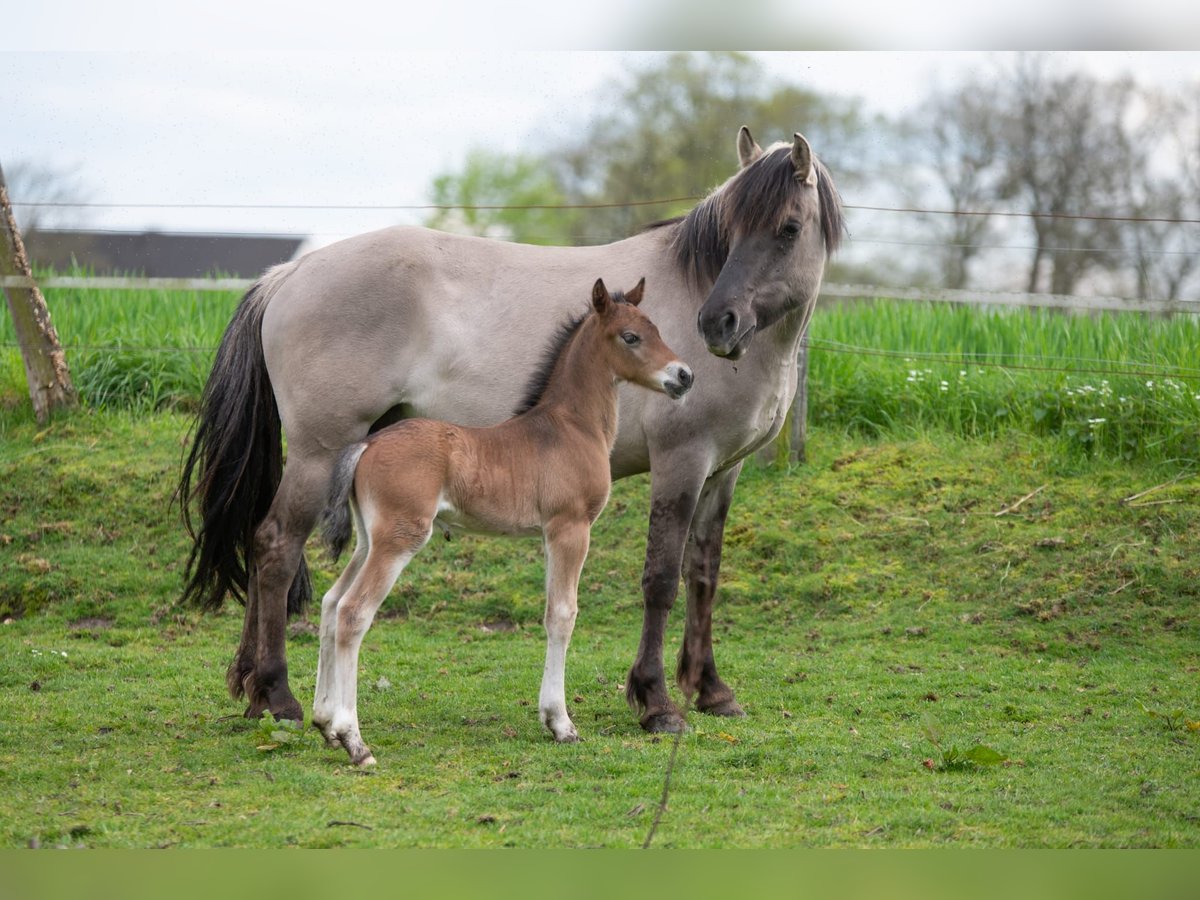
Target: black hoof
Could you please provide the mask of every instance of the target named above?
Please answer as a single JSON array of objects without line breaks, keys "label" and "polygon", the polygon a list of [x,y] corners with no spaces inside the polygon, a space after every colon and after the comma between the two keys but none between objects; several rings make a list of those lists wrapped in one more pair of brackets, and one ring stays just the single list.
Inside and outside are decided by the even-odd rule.
[{"label": "black hoof", "polygon": [[716,701],[710,704],[702,704],[697,707],[699,711],[709,715],[728,717],[745,717],[746,713],[732,697],[727,699]]},{"label": "black hoof", "polygon": [[647,733],[677,733],[686,731],[687,727],[685,720],[676,710],[666,712],[646,715],[641,718],[641,726]]}]

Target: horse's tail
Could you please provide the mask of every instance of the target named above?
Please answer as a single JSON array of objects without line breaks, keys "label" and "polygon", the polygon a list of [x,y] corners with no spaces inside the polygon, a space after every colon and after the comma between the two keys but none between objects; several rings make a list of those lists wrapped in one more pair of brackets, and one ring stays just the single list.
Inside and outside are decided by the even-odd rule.
[{"label": "horse's tail", "polygon": [[[187,563],[183,600],[214,610],[220,607],[227,592],[244,603],[252,562],[253,534],[268,512],[283,471],[281,424],[263,353],[261,327],[268,302],[292,267],[286,264],[270,271],[245,294],[222,338],[211,373],[203,393],[192,446],[185,462],[177,494],[184,523],[194,543]],[[288,613],[300,612],[311,595],[311,580],[303,558],[288,595]],[[193,518],[193,502],[198,516],[198,528]]]},{"label": "horse's tail", "polygon": [[357,464],[367,446],[367,442],[359,442],[348,447],[341,453],[335,466],[328,493],[326,510],[323,515],[322,538],[329,551],[331,558],[335,560],[341,556],[352,534],[352,512],[350,506]]}]

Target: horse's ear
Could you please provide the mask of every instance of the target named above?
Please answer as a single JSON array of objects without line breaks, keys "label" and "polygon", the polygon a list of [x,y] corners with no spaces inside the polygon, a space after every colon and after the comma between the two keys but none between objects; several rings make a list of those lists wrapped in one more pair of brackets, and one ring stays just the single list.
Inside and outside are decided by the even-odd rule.
[{"label": "horse's ear", "polygon": [[635,287],[625,293],[625,301],[631,305],[638,306],[642,300],[645,282],[644,276],[639,281]]},{"label": "horse's ear", "polygon": [[747,126],[742,126],[738,132],[737,143],[737,148],[740,165],[743,169],[754,162],[762,156],[763,152],[752,136]]},{"label": "horse's ear", "polygon": [[592,295],[592,303],[594,310],[598,313],[602,314],[607,311],[612,301],[610,295],[603,282],[599,277],[594,285]]},{"label": "horse's ear", "polygon": [[790,156],[795,168],[795,178],[802,183],[816,185],[816,175],[811,148],[807,141],[800,133],[796,131]]}]

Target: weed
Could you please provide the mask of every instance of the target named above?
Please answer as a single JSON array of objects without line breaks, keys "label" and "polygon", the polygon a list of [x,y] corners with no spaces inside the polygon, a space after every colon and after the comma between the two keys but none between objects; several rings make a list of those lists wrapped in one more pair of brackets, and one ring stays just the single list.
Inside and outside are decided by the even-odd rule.
[{"label": "weed", "polygon": [[981,743],[961,751],[953,744],[948,748],[944,747],[944,738],[940,727],[929,713],[922,718],[922,731],[927,740],[933,745],[938,754],[939,760],[926,759],[924,764],[927,768],[945,771],[960,770],[976,766],[995,765],[1005,762],[1009,757]]}]

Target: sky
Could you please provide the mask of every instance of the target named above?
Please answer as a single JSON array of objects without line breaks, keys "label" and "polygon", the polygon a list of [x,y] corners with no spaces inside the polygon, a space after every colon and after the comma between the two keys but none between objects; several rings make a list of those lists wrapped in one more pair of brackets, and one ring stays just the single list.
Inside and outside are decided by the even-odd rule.
[{"label": "sky", "polygon": [[[630,68],[653,62],[652,54],[635,51],[542,51],[479,49],[420,51],[301,50],[289,52],[185,47],[166,52],[11,49],[0,43],[0,166],[31,161],[76,173],[91,201],[120,204],[210,204],[217,208],[186,209],[145,206],[88,210],[80,223],[101,228],[310,234],[318,244],[387,224],[421,221],[420,211],[236,209],[231,205],[276,204],[409,205],[427,203],[433,176],[458,165],[471,146],[506,152],[538,150],[584,123],[608,84]],[[861,97],[869,109],[893,116],[909,115],[934,83],[950,83],[964,73],[995,66],[997,54],[983,51],[792,51],[757,53],[770,74],[822,92]],[[1106,77],[1128,72],[1144,82],[1174,89],[1200,79],[1200,53],[1085,50],[1064,55],[1064,62]],[[756,136],[764,144],[803,129],[803,122],[780,122],[778,134]],[[731,122],[728,146],[713,149],[728,154],[732,173],[737,122]]]}]

